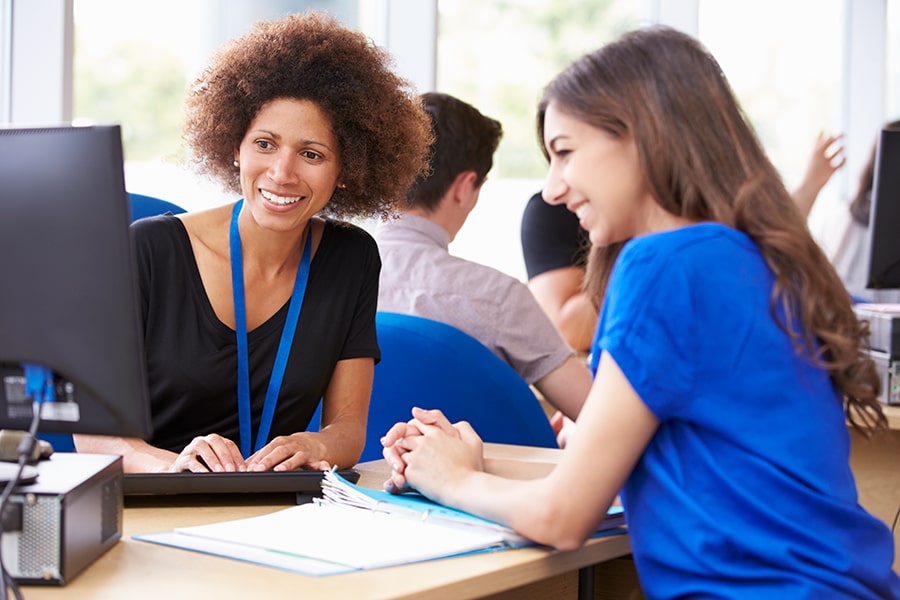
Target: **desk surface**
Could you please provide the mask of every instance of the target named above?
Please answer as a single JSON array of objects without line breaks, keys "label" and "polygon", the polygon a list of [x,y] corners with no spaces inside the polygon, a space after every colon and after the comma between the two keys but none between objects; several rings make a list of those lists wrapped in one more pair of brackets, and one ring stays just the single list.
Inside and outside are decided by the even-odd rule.
[{"label": "desk surface", "polygon": [[[64,587],[22,586],[25,600],[75,598],[139,600],[145,598],[267,598],[284,597],[307,598],[399,598],[458,599],[479,597],[539,582],[630,553],[628,535],[619,535],[591,540],[581,549],[563,553],[541,548],[529,548],[451,558],[382,569],[322,577],[310,577],[233,560],[132,540],[132,535],[259,515],[285,508],[285,504],[249,503],[234,505],[215,504],[215,499],[195,506],[139,505],[126,507],[123,522],[124,535],[120,542]],[[534,477],[546,472],[559,456],[559,450],[486,444],[486,465],[490,471],[513,477]],[[387,466],[382,460],[358,465],[361,486],[380,487],[387,474]]]},{"label": "desk surface", "polygon": [[900,430],[900,406],[883,406],[883,411],[887,418],[890,429],[895,430]]}]

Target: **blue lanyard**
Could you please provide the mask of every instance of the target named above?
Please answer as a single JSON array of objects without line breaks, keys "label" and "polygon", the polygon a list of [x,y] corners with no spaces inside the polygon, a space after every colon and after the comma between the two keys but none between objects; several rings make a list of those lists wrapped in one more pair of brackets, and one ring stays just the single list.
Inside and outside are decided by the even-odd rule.
[{"label": "blue lanyard", "polygon": [[[230,253],[234,302],[238,368],[237,373],[237,389],[241,452],[245,459],[250,456],[252,444],[248,349],[242,252],[238,221],[243,199],[234,205],[230,230]],[[274,414],[307,285],[311,259],[311,226],[308,231],[303,253],[294,284],[294,288],[267,390],[254,452],[259,450],[266,444]]]}]

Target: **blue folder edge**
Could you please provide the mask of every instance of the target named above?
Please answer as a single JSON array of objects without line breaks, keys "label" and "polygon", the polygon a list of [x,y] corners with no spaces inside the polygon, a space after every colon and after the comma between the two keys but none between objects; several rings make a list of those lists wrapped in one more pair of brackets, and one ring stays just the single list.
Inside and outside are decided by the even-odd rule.
[{"label": "blue folder edge", "polygon": [[[336,472],[332,472],[335,477],[379,503],[398,505],[423,514],[427,512],[432,517],[446,517],[491,526],[501,527],[498,524],[470,513],[439,504],[416,492],[409,492],[402,494],[394,494],[384,491],[362,487],[349,481]],[[606,518],[597,531],[592,537],[601,537],[608,532],[612,534],[624,533],[628,530],[618,531],[625,525],[624,508],[619,505],[613,505],[608,509]],[[534,543],[514,545],[510,547],[523,547]]]}]

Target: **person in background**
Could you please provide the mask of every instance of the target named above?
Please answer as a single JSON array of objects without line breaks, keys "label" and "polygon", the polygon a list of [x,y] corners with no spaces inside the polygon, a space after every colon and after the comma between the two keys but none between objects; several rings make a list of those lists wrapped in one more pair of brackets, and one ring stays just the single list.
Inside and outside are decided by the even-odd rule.
[{"label": "person in background", "polygon": [[560,442],[564,444],[564,415],[572,418],[576,416],[591,384],[590,373],[559,334],[524,283],[493,268],[452,256],[447,249],[477,202],[502,134],[501,123],[482,114],[474,107],[450,95],[432,92],[421,95],[422,104],[432,120],[434,140],[430,153],[431,171],[418,178],[406,195],[406,201],[399,218],[378,223],[373,232],[383,260],[377,310],[418,316],[446,323],[474,337],[505,361],[528,383],[533,385],[549,403],[561,411],[551,418]]},{"label": "person in background", "polygon": [[[860,174],[857,188],[849,204],[842,204],[836,214],[832,214],[814,235],[830,261],[835,267],[849,292],[858,301],[889,303],[900,302],[900,290],[876,290],[866,288],[871,247],[870,214],[877,146],[877,141],[872,147],[869,157]],[[826,136],[820,135],[812,151],[805,176],[801,184],[794,193],[794,199],[804,216],[808,216],[821,190],[836,170],[844,165],[843,150],[839,144],[840,136]],[[885,129],[900,130],[900,120],[885,123]]]},{"label": "person in background", "polygon": [[592,240],[586,287],[602,305],[592,352],[594,383],[558,465],[544,478],[515,481],[485,472],[481,440],[467,423],[450,424],[440,412],[414,408],[411,421],[395,425],[382,439],[393,472],[385,487],[394,492],[413,488],[436,501],[509,526],[537,542],[563,550],[579,547],[596,530],[615,496],[621,492],[636,569],[647,598],[795,598],[900,599],[900,579],[892,570],[895,542],[888,526],[861,508],[850,464],[850,425],[867,434],[888,427],[878,399],[879,375],[862,349],[868,328],[857,320],[841,280],[819,248],[739,106],[718,63],[697,40],[675,29],[659,26],[634,31],[573,63],[548,85],[538,108],[539,135],[550,164],[543,197],[574,212]]},{"label": "person in background", "polygon": [[808,217],[821,189],[825,186],[835,172],[845,165],[846,159],[842,142],[842,134],[827,135],[823,132],[819,132],[812,149],[803,178],[798,186],[793,190],[792,195],[796,205],[804,217]]},{"label": "person in background", "polygon": [[[77,451],[123,454],[126,471],[278,471],[355,465],[364,445],[374,365],[379,358],[375,327],[380,260],[375,242],[366,232],[339,219],[390,214],[395,210],[391,199],[400,196],[426,167],[431,124],[408,85],[392,73],[390,57],[359,32],[345,29],[329,16],[309,12],[256,24],[247,34],[223,47],[193,83],[187,96],[184,136],[199,172],[219,180],[228,191],[242,194],[240,201],[207,210],[138,220],[132,227],[136,247],[154,433],[149,440],[95,436],[75,436]],[[304,431],[321,398],[323,404],[321,432]]]},{"label": "person in background", "polygon": [[568,344],[578,353],[586,353],[590,346],[596,324],[597,314],[592,302],[583,289],[585,265],[589,243],[586,232],[579,226],[577,217],[560,205],[556,206],[545,203],[540,193],[536,193],[529,200],[523,212],[520,235],[529,288]]}]

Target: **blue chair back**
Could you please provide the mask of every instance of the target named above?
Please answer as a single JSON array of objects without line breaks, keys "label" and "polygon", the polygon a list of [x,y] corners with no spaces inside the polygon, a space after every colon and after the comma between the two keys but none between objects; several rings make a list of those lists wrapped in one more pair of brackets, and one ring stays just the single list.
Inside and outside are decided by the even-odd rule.
[{"label": "blue chair back", "polygon": [[144,217],[160,215],[169,212],[176,214],[185,213],[185,209],[171,202],[155,197],[147,195],[129,192],[128,194],[131,207],[131,219],[134,221]]},{"label": "blue chair back", "polygon": [[[368,419],[366,444],[359,462],[382,458],[381,436],[395,423],[410,420],[412,406],[441,409],[452,422],[464,420],[470,422],[483,441],[545,447],[558,447],[554,433],[545,412],[528,384],[504,361],[473,337],[449,325],[424,318],[380,311],[376,316],[377,335],[382,355],[381,361],[376,365]],[[310,430],[319,429],[319,411],[313,417]]]},{"label": "blue chair back", "polygon": [[[171,202],[156,197],[128,192],[131,209],[131,215],[132,221],[145,217],[159,215],[168,212],[175,214],[184,213],[185,209]],[[50,442],[56,452],[75,452],[72,436],[67,434],[56,434],[40,433],[37,438]]]}]

